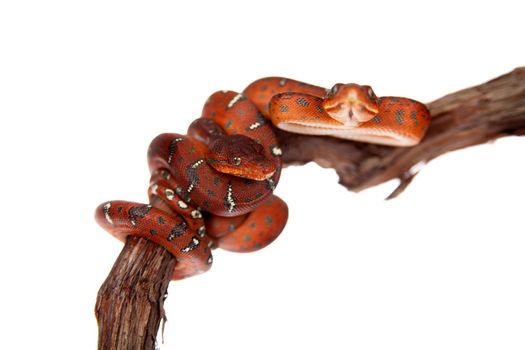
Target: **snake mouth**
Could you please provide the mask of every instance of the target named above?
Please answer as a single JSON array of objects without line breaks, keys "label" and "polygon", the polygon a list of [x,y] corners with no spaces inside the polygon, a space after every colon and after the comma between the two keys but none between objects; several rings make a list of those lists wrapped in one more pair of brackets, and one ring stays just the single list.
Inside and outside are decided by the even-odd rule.
[{"label": "snake mouth", "polygon": [[253,157],[253,159],[248,160],[244,158],[242,163],[237,164],[228,160],[220,160],[208,158],[207,163],[216,170],[222,173],[246,179],[258,181],[262,181],[270,179],[275,174],[276,170],[275,164],[264,157]]},{"label": "snake mouth", "polygon": [[276,168],[275,164],[264,157],[253,157],[255,158],[249,161],[245,161],[244,165],[236,168],[231,174],[235,176],[241,177],[247,179],[258,181],[262,181],[270,179],[275,174]]},{"label": "snake mouth", "polygon": [[332,89],[324,100],[322,106],[331,117],[345,126],[357,126],[362,123],[370,120],[379,113],[379,108],[376,96],[370,86],[363,86],[356,84],[336,84]]},{"label": "snake mouth", "polygon": [[379,109],[377,104],[364,102],[360,100],[355,100],[352,105],[352,114],[358,121],[363,122],[367,121],[371,119],[379,113]]},{"label": "snake mouth", "polygon": [[323,107],[330,117],[342,124],[346,126],[358,126],[362,123],[371,120],[379,111],[377,107],[361,103],[359,100],[350,99],[346,101],[337,103],[327,103],[323,104]]},{"label": "snake mouth", "polygon": [[261,176],[256,176],[258,177],[253,179],[253,180],[262,181],[268,180],[272,178],[274,176],[275,172],[275,168],[274,166],[274,170],[270,172],[267,172]]}]

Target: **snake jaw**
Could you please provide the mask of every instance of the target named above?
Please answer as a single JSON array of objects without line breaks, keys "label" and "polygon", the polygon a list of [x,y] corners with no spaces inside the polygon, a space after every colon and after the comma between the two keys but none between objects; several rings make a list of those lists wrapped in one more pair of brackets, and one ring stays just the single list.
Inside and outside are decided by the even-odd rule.
[{"label": "snake jaw", "polygon": [[272,177],[276,170],[274,163],[270,161],[264,156],[253,154],[247,156],[241,157],[241,162],[237,165],[230,160],[223,163],[217,163],[218,166],[215,166],[215,169],[223,173],[247,179],[258,181],[263,181]]},{"label": "snake jaw", "polygon": [[234,165],[227,161],[220,161],[208,159],[208,164],[212,167],[219,172],[230,175],[256,181],[262,181],[270,179],[274,175],[275,171],[275,166],[272,164],[268,164],[268,165],[260,163],[246,166],[246,165],[240,166]]},{"label": "snake jaw", "polygon": [[343,125],[348,126],[357,126],[372,119],[379,112],[377,98],[370,86],[363,86],[356,84],[336,84],[327,94],[322,104],[322,106],[329,115]]}]

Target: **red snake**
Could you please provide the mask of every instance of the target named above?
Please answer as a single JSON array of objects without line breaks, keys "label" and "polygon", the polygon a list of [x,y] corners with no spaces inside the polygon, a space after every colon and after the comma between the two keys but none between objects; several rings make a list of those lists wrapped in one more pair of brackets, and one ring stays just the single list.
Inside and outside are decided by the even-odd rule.
[{"label": "red snake", "polygon": [[423,137],[430,123],[430,113],[424,104],[407,98],[399,97],[377,97],[370,86],[353,84],[337,84],[328,89],[281,77],[271,77],[258,80],[250,84],[244,92],[256,105],[277,127],[290,132],[313,135],[323,135],[364,142],[382,144],[392,146],[411,146],[417,144]]},{"label": "red snake", "polygon": [[186,135],[170,133],[158,135],[151,143],[148,152],[148,163],[152,175],[148,192],[150,205],[123,201],[108,201],[97,207],[95,217],[101,226],[123,242],[129,234],[141,236],[163,246],[175,256],[177,263],[171,279],[180,279],[208,271],[213,261],[211,249],[218,247],[232,251],[247,252],[263,248],[277,238],[287,222],[288,212],[286,203],[272,193],[278,182],[281,170],[281,153],[270,120],[279,128],[300,133],[332,136],[361,141],[400,146],[414,145],[423,137],[430,120],[428,109],[419,102],[399,97],[387,97],[377,98],[370,87],[353,84],[336,84],[331,90],[284,78],[272,77],[258,80],[249,85],[242,94],[229,91],[219,91],[210,96],[203,109],[201,117],[191,124]]}]

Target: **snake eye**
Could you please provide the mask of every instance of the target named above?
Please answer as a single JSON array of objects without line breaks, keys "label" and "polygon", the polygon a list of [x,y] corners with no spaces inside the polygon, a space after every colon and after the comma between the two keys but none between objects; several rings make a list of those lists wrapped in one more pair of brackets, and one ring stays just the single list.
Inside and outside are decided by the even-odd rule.
[{"label": "snake eye", "polygon": [[376,95],[375,94],[371,88],[368,88],[368,96],[372,99],[376,99]]},{"label": "snake eye", "polygon": [[233,165],[237,165],[236,166],[241,164],[241,158],[239,157],[233,157],[232,162]]}]

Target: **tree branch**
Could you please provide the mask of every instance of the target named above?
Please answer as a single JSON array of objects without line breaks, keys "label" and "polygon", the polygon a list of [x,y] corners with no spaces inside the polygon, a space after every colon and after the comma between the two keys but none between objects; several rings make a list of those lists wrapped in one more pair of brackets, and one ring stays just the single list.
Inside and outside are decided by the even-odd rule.
[{"label": "tree branch", "polygon": [[[340,177],[340,183],[352,191],[359,191],[398,177],[402,182],[389,198],[393,198],[406,188],[417,172],[418,167],[447,152],[487,142],[507,135],[523,135],[525,131],[525,68],[518,68],[511,72],[484,84],[453,93],[433,102],[428,105],[432,116],[432,122],[425,138],[419,145],[408,148],[397,148],[346,141],[328,137],[305,136],[278,131],[278,136],[283,153],[284,165],[301,164],[313,161],[324,167],[334,168]],[[95,310],[99,326],[99,349],[153,349],[160,322],[164,318],[163,303],[176,260],[163,248],[142,238],[129,237],[110,274],[100,289]]]},{"label": "tree branch", "polygon": [[99,332],[98,349],[143,349],[150,350],[155,349],[156,339],[161,320],[165,317],[163,305],[172,273],[176,260],[169,252],[159,245],[142,238],[129,236],[122,251],[107,278],[99,290],[95,311],[98,322]]}]

